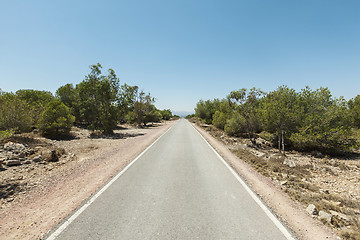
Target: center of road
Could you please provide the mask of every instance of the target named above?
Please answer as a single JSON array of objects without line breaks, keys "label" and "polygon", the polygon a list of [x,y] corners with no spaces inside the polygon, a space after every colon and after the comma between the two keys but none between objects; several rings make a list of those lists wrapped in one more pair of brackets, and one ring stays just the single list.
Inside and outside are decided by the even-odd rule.
[{"label": "center of road", "polygon": [[47,239],[57,239],[294,239],[289,232],[234,171],[192,126],[188,121],[181,119],[134,160],[56,229]]}]

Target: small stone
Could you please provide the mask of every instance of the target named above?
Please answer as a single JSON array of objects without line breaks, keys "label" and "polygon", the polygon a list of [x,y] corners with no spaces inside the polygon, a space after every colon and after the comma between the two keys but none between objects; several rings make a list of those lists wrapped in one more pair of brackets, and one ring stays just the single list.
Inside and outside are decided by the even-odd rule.
[{"label": "small stone", "polygon": [[320,210],[319,213],[319,219],[324,220],[328,223],[331,223],[332,219],[333,216],[330,214],[324,211]]},{"label": "small stone", "polygon": [[309,204],[307,208],[306,209],[307,212],[311,215],[317,215],[318,213],[318,211],[315,205],[313,204]]},{"label": "small stone", "polygon": [[34,148],[35,151],[39,151],[42,150],[42,147],[38,146]]},{"label": "small stone", "polygon": [[21,152],[18,154],[19,158],[25,158],[26,155],[25,152]]},{"label": "small stone", "polygon": [[284,162],[283,163],[283,164],[288,166],[292,168],[296,167],[296,165],[294,161],[288,158],[285,158]]},{"label": "small stone", "polygon": [[281,186],[282,185],[286,185],[287,183],[287,181],[285,179],[284,181],[280,181]]},{"label": "small stone", "polygon": [[19,152],[24,151],[26,147],[25,146],[25,145],[18,143],[9,142],[4,145],[4,149],[10,151]]},{"label": "small stone", "polygon": [[41,162],[42,160],[42,159],[41,155],[37,155],[39,156],[35,156],[32,160],[34,162]]},{"label": "small stone", "polygon": [[22,162],[19,160],[11,159],[13,160],[8,160],[4,163],[8,166],[17,166],[22,165]]}]

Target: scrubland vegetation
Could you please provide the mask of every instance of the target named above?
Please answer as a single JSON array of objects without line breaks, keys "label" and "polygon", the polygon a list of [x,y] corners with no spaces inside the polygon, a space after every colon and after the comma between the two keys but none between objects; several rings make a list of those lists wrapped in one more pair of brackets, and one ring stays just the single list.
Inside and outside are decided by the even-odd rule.
[{"label": "scrubland vegetation", "polygon": [[54,96],[51,92],[35,90],[19,90],[15,93],[3,92],[0,89],[0,139],[9,137],[15,133],[19,133],[28,132],[37,129],[45,136],[53,138],[66,137],[69,133],[71,128],[74,124],[88,128],[95,131],[100,131],[105,134],[111,134],[119,123],[129,123],[144,126],[149,122],[157,122],[163,119],[168,120],[173,117],[170,109],[159,110],[154,106],[155,98],[148,93],[140,90],[138,86],[130,86],[125,83],[121,85],[119,79],[116,75],[114,70],[109,69],[107,75],[102,74],[102,67],[100,63],[90,66],[91,72],[85,76],[85,79],[74,87],[72,84],[67,84],[59,88]]},{"label": "scrubland vegetation", "polygon": [[231,151],[243,161],[249,164],[260,173],[278,183],[281,187],[292,199],[301,203],[307,212],[335,230],[342,239],[360,240],[360,210],[358,190],[359,177],[360,107],[360,95],[347,101],[343,98],[334,98],[328,88],[313,90],[307,87],[298,92],[286,86],[281,86],[274,91],[267,93],[255,88],[232,91],[225,99],[201,100],[196,105],[195,114],[188,116],[209,132],[214,137],[225,144]]},{"label": "scrubland vegetation", "polygon": [[307,87],[298,92],[286,86],[281,86],[274,91],[267,93],[263,92],[259,89],[253,88],[249,90],[243,89],[232,91],[225,99],[201,100],[197,103],[195,110],[195,116],[199,118],[204,122],[225,131],[229,136],[243,136],[249,138],[254,145],[258,136],[272,143],[281,151],[288,149],[294,149],[302,151],[319,151],[328,154],[340,154],[353,151],[359,147],[360,109],[360,95],[348,101],[343,98],[334,98],[328,88],[321,88],[316,90],[312,90]]}]

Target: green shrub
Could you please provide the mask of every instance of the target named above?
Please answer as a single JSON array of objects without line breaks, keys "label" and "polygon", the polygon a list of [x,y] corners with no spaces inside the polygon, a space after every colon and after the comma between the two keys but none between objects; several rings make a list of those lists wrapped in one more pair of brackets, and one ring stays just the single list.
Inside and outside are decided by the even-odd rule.
[{"label": "green shrub", "polygon": [[212,124],[216,127],[220,129],[224,130],[224,128],[226,124],[227,118],[226,113],[220,112],[221,111],[216,111],[214,115],[213,116]]},{"label": "green shrub", "polygon": [[30,131],[33,123],[33,119],[31,118],[29,105],[23,100],[21,100],[18,96],[11,93],[0,94],[0,130],[8,130],[12,129],[17,131],[15,132],[25,132]]},{"label": "green shrub", "polygon": [[41,114],[44,110],[45,106],[54,98],[51,92],[29,89],[21,89],[16,92],[17,97],[25,102],[29,106],[29,110],[28,114],[32,119],[32,126],[36,125],[37,124]]},{"label": "green shrub", "polygon": [[233,136],[238,136],[244,133],[246,133],[246,122],[244,118],[237,112],[235,112],[229,120],[228,119],[224,128],[225,131],[228,135]]},{"label": "green shrub", "polygon": [[42,134],[49,137],[53,137],[64,136],[68,135],[75,119],[75,117],[71,115],[68,107],[58,99],[54,99],[47,104],[44,110],[40,116],[38,127]]},{"label": "green shrub", "polygon": [[165,120],[170,120],[172,117],[172,113],[170,109],[165,109],[161,111],[162,119]]},{"label": "green shrub", "polygon": [[0,129],[0,140],[6,139],[9,138],[14,135],[15,131],[13,129],[2,131]]}]

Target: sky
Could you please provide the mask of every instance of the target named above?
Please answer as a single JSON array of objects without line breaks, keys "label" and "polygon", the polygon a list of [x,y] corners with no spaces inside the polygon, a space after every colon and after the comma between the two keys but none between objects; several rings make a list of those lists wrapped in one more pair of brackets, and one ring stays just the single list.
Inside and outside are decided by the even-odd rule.
[{"label": "sky", "polygon": [[334,96],[350,99],[360,94],[360,0],[354,0],[161,0],[153,0],[84,1],[70,0],[54,1],[0,0],[0,89],[7,92],[14,92],[20,89],[48,90],[54,93],[59,87],[69,83],[75,85],[82,81],[90,71],[89,66],[100,62],[106,75],[108,68],[114,69],[122,84],[136,85],[156,98],[156,107],[160,109],[170,109],[174,112],[182,114],[194,112],[194,108],[200,99],[224,98],[233,90],[255,87],[267,92],[272,91],[284,84],[299,91],[307,86],[314,90],[320,87],[328,87]]}]

